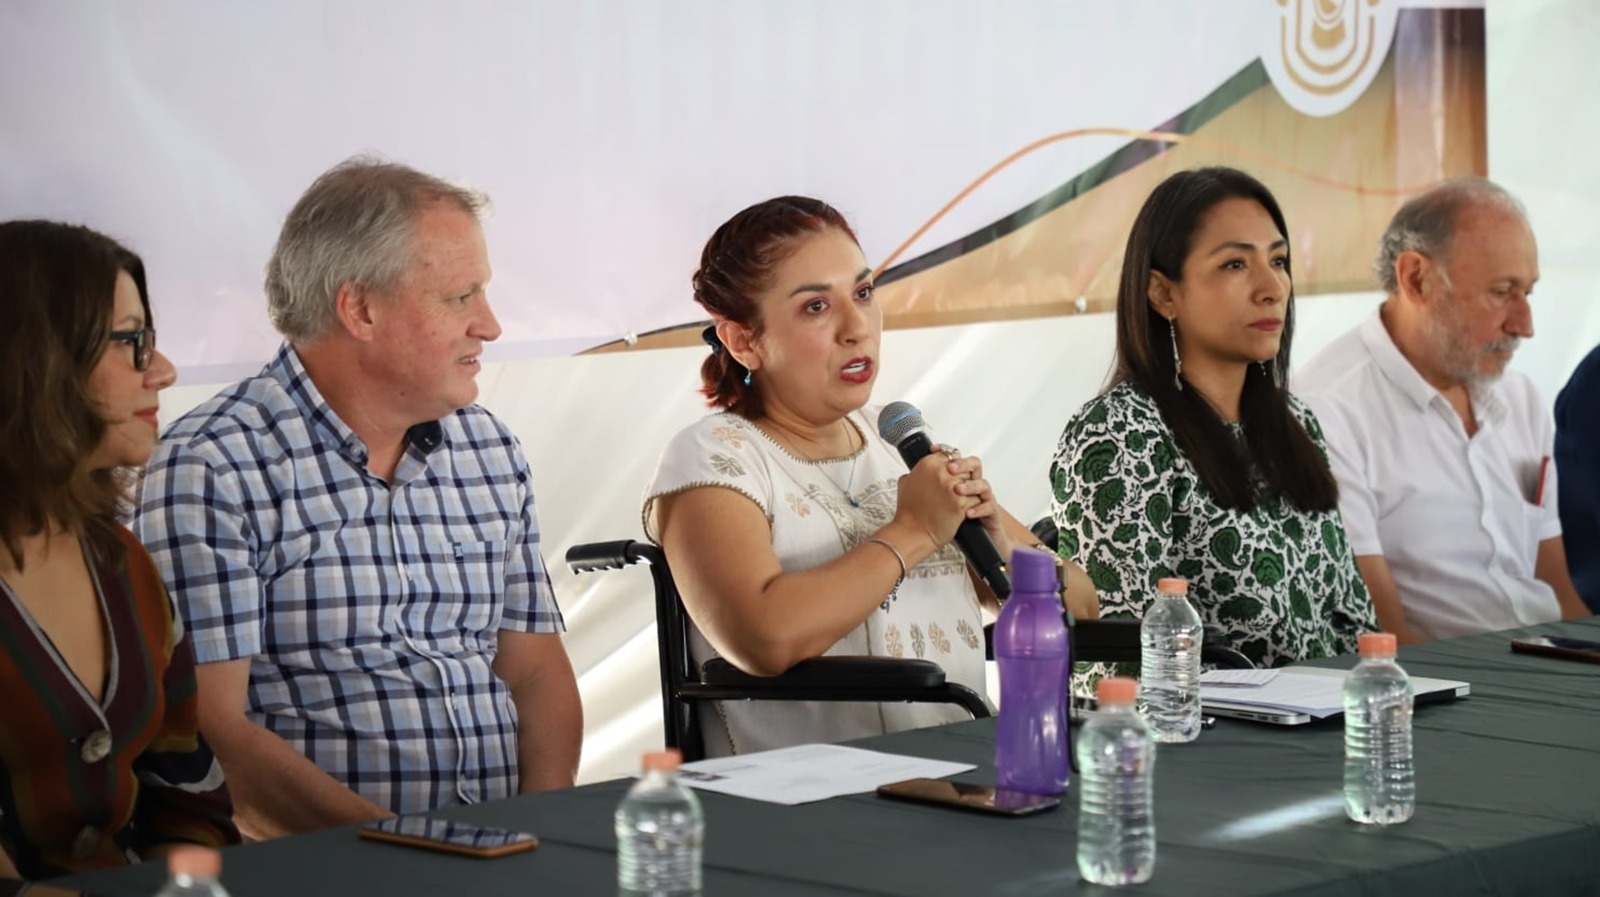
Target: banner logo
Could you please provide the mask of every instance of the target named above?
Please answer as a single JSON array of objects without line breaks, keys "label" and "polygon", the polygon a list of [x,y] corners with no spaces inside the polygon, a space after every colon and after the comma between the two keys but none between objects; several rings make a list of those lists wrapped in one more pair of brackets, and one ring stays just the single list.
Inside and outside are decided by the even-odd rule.
[{"label": "banner logo", "polygon": [[1398,0],[1276,0],[1277,9],[1261,58],[1275,88],[1290,106],[1308,116],[1326,117],[1344,110],[1368,88],[1388,55],[1398,16]]}]

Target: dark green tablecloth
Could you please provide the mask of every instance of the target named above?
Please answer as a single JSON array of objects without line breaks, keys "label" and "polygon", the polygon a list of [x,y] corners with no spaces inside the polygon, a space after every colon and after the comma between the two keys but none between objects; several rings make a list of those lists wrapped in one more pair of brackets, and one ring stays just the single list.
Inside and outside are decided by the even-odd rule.
[{"label": "dark green tablecloth", "polygon": [[[1194,744],[1160,748],[1156,776],[1158,859],[1153,881],[1129,893],[1184,895],[1600,895],[1600,666],[1509,653],[1509,632],[1402,648],[1401,661],[1412,674],[1470,681],[1472,698],[1417,710],[1418,806],[1414,820],[1389,829],[1365,828],[1344,819],[1341,798],[1342,727],[1338,719],[1290,729],[1225,720]],[[1059,811],[1021,819],[1001,819],[858,796],[787,808],[707,793],[706,894],[1026,895],[1112,892],[1082,883],[1075,868],[1075,793]],[[485,862],[359,841],[348,828],[226,851],[224,881],[235,896],[381,894],[588,895],[614,892],[612,813],[628,783],[620,781],[441,812],[437,815],[536,832],[545,842],[539,851]],[[861,741],[874,749],[976,763],[970,780],[992,780],[993,720],[982,720]],[[106,895],[148,895],[160,884],[160,869],[137,868],[75,877],[69,883]],[[1600,640],[1600,618],[1517,631],[1558,632]],[[1346,657],[1325,665],[1350,666]]]}]

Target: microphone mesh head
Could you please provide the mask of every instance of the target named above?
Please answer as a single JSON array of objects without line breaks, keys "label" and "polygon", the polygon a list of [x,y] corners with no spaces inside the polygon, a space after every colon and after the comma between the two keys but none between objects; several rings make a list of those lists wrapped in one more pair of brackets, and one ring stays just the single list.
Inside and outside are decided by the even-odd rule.
[{"label": "microphone mesh head", "polygon": [[914,405],[901,401],[888,403],[881,411],[878,421],[879,434],[884,440],[893,445],[897,445],[907,436],[915,432],[925,430],[926,426],[920,411]]}]

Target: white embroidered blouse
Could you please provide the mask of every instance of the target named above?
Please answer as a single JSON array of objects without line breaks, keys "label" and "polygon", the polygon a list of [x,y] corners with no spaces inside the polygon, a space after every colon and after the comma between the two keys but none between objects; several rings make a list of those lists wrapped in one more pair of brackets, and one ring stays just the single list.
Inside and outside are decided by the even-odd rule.
[{"label": "white embroidered blouse", "polygon": [[[878,410],[872,407],[848,416],[862,437],[863,449],[847,457],[810,462],[794,456],[748,421],[730,412],[708,416],[676,435],[665,450],[643,504],[643,526],[650,540],[659,542],[654,499],[695,488],[718,487],[734,490],[760,507],[771,525],[773,548],[785,572],[813,569],[845,553],[891,521],[897,506],[897,479],[906,472],[902,460],[867,422]],[[985,693],[984,653],[979,604],[959,550],[951,543],[912,569],[888,609],[877,609],[824,654],[924,658],[941,664],[949,680]],[[966,719],[964,710],[942,704],[718,701],[716,717],[703,716],[708,756],[753,752],[809,742],[834,742]],[[696,628],[690,627],[691,651],[699,664],[718,654]]]}]

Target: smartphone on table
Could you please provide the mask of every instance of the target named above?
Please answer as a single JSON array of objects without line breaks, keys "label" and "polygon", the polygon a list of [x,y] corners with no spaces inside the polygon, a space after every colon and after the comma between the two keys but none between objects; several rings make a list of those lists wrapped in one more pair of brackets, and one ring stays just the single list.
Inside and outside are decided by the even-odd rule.
[{"label": "smartphone on table", "polygon": [[929,778],[916,778],[880,786],[876,793],[881,797],[942,806],[1004,816],[1024,816],[1052,809],[1059,805],[1059,798],[977,784]]},{"label": "smartphone on table", "polygon": [[1543,636],[1513,639],[1510,648],[1515,652],[1548,656],[1593,663],[1600,663],[1600,642],[1557,636]]},{"label": "smartphone on table", "polygon": [[534,849],[540,844],[537,836],[527,833],[421,816],[402,816],[367,823],[357,831],[365,838],[480,858],[491,858]]}]

